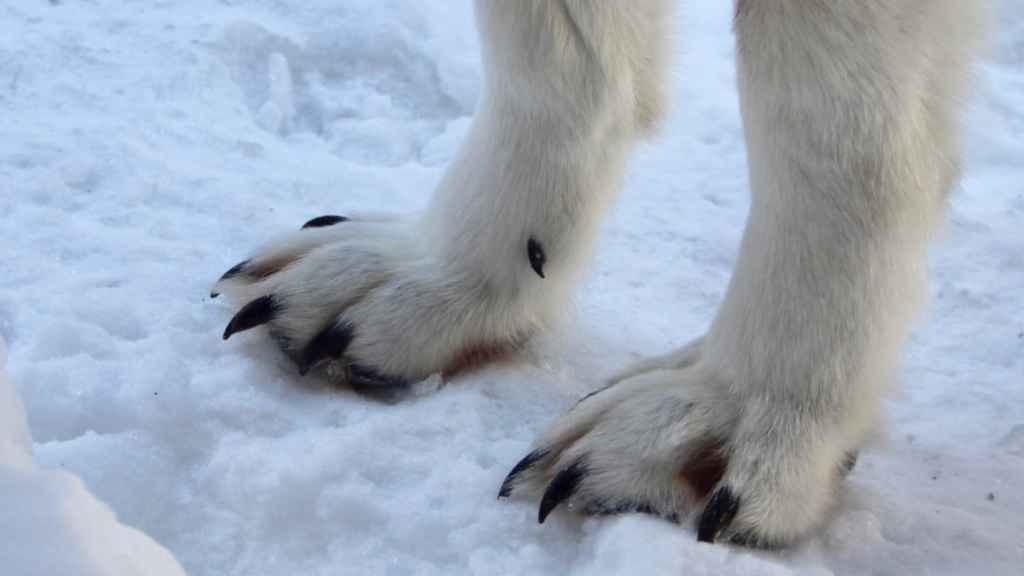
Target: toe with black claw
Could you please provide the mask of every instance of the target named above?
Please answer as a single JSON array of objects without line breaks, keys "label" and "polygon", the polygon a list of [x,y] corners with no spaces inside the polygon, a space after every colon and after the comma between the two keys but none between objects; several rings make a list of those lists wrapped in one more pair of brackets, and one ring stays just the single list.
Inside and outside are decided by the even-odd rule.
[{"label": "toe with black claw", "polygon": [[305,375],[314,367],[322,362],[342,358],[353,338],[354,332],[350,324],[336,324],[328,327],[315,336],[303,350],[297,362],[300,375]]},{"label": "toe with black claw", "polygon": [[275,317],[279,310],[279,306],[272,295],[268,295],[256,299],[245,305],[230,321],[223,334],[223,339],[227,340],[234,334],[268,323]]},{"label": "toe with black claw", "polygon": [[697,528],[698,542],[713,543],[729,528],[739,509],[740,501],[729,487],[725,486],[718,489],[709,500],[700,517]]},{"label": "toe with black claw", "polygon": [[511,495],[515,485],[519,479],[521,475],[529,470],[548,454],[548,450],[538,449],[530,453],[516,464],[503,481],[499,491],[498,498],[507,498]]},{"label": "toe with black claw", "polygon": [[[247,266],[251,262],[247,259],[233,266],[221,276],[218,282],[225,281],[244,273]],[[219,292],[214,291],[210,293],[210,298],[216,298],[220,296]]]},{"label": "toe with black claw", "polygon": [[586,465],[581,461],[576,461],[567,468],[558,473],[548,486],[542,497],[538,515],[538,522],[542,525],[550,513],[562,503],[573,497],[579,489],[580,485],[586,474]]}]

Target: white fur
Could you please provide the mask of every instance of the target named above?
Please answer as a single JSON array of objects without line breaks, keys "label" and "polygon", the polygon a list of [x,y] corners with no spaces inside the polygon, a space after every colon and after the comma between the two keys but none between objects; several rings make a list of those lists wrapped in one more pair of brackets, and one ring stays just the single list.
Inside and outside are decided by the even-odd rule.
[{"label": "white fur", "polygon": [[573,500],[578,507],[614,508],[620,504],[644,504],[663,514],[681,517],[696,509],[695,497],[679,480],[680,471],[710,446],[719,445],[728,462],[720,485],[729,486],[741,501],[730,531],[764,545],[788,544],[812,529],[828,509],[845,454],[859,447],[872,424],[924,283],[926,243],[959,166],[957,111],[981,23],[979,3],[950,0],[875,0],[860,2],[824,2],[809,0],[747,0],[737,3],[738,74],[752,181],[751,213],[730,288],[708,334],[682,350],[626,370],[613,387],[590,398],[568,413],[537,445],[549,453],[521,484],[537,489],[559,471],[582,459],[588,471]]},{"label": "white fur", "polygon": [[[538,444],[550,452],[521,484],[535,488],[578,459],[586,460],[589,472],[574,500],[584,506],[642,502],[665,514],[684,516],[700,504],[679,480],[680,469],[710,444],[719,445],[728,462],[722,482],[740,496],[742,506],[731,530],[767,544],[789,543],[812,529],[828,509],[843,454],[858,447],[871,427],[924,282],[926,242],[957,173],[959,159],[957,110],[980,25],[980,2],[957,0],[737,0],[738,79],[753,187],[751,211],[732,283],[708,334],[679,352],[635,366],[564,416]],[[346,223],[272,244],[254,259],[286,262],[282,271],[256,283],[238,278],[222,284],[242,302],[263,294],[278,294],[286,305],[275,326],[297,341],[306,341],[331,321],[351,322],[358,334],[347,356],[391,374],[416,378],[444,368],[459,351],[476,343],[514,343],[548,323],[569,296],[593,242],[599,220],[618,189],[630,147],[663,117],[669,1],[595,2],[580,0],[477,0],[477,12],[483,50],[485,90],[469,134],[422,218]],[[544,280],[532,271],[525,250],[530,237],[542,243],[548,258]]]},{"label": "white fur", "polygon": [[827,508],[831,491],[830,475],[843,452],[859,445],[871,424],[925,282],[927,239],[941,213],[943,201],[957,174],[959,158],[957,104],[967,80],[967,61],[978,34],[980,2],[953,0],[874,0],[858,2],[756,1],[740,1],[736,21],[741,102],[749,154],[753,205],[733,280],[703,347],[705,358],[732,386],[732,396],[745,407],[730,444],[730,466],[724,481],[749,495],[736,523],[770,541],[788,541],[805,532]]},{"label": "white fur", "polygon": [[[474,347],[513,346],[552,321],[568,299],[592,244],[601,217],[620,187],[627,155],[639,136],[650,131],[663,112],[662,78],[667,41],[663,0],[635,3],[611,3],[481,0],[476,4],[485,62],[484,94],[468,135],[441,182],[426,213],[414,219],[367,223],[360,219],[323,229],[304,230],[272,242],[249,260],[257,266],[272,262],[283,270],[259,282],[241,275],[213,287],[240,304],[270,293],[282,303],[282,311],[271,324],[276,331],[300,346],[332,322],[353,324],[356,336],[347,353],[348,359],[394,376],[418,379],[449,367],[463,351]],[[540,242],[547,256],[543,280],[533,271],[526,253],[530,237]]]}]

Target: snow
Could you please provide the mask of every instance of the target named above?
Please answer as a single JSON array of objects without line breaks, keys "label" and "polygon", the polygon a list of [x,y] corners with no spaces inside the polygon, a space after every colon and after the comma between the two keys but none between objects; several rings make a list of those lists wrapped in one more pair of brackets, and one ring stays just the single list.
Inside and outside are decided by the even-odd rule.
[{"label": "snow", "polygon": [[118,523],[112,511],[90,494],[79,478],[65,471],[41,469],[32,462],[30,436],[23,406],[14,388],[3,371],[6,360],[6,345],[0,337],[0,492],[3,496],[3,505],[0,509],[0,554],[6,574],[25,576],[128,576],[132,575],[183,576],[185,572],[169,552],[140,531]]},{"label": "snow", "polygon": [[696,544],[693,529],[639,516],[581,519],[560,513],[538,527],[534,504],[495,500],[500,481],[540,432],[581,394],[628,361],[679,346],[705,329],[726,286],[747,207],[745,158],[735,95],[728,2],[688,2],[680,10],[674,113],[659,139],[638,152],[622,198],[606,225],[590,278],[578,295],[575,319],[523,357],[467,376],[397,404],[374,402],[299,376],[264,337],[218,338],[232,311],[205,296],[212,281],[267,237],[325,213],[410,212],[422,207],[468,126],[480,87],[477,45],[469,1],[427,3],[371,0],[245,0],[152,2],[7,0],[0,9],[0,336],[7,341],[7,380],[0,380],[0,563],[5,574],[176,574],[180,568],[198,574],[1021,574],[1024,560],[1024,305],[1024,0],[1001,0],[998,37],[981,67],[968,123],[968,168],[932,257],[931,301],[907,352],[901,393],[889,400],[887,429],[851,475],[833,518],[813,539],[789,551],[768,553]]}]

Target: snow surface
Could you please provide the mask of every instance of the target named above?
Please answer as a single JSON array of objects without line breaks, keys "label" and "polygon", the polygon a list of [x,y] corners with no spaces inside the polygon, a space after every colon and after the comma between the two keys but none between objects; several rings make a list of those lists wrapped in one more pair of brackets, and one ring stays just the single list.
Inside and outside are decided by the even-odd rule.
[{"label": "snow surface", "polygon": [[6,353],[4,341],[0,337],[0,489],[3,505],[0,509],[0,556],[4,574],[31,576],[73,575],[78,576],[184,576],[184,571],[167,550],[138,530],[118,523],[112,511],[90,494],[79,478],[66,471],[41,469],[34,464],[30,455],[31,440],[23,407],[13,386],[3,372]]},{"label": "snow surface", "polygon": [[688,2],[680,12],[674,113],[660,139],[640,149],[620,203],[606,224],[591,278],[578,296],[576,320],[521,359],[456,380],[434,393],[386,406],[299,376],[267,340],[255,334],[222,343],[219,335],[233,310],[206,297],[211,282],[264,239],[320,214],[360,211],[413,211],[423,206],[466,129],[479,92],[479,64],[470,3],[382,0],[152,0],[4,0],[0,12],[0,333],[8,342],[8,372],[18,391],[0,381],[0,572],[7,574],[125,574],[145,563],[145,574],[176,574],[177,564],[136,531],[115,525],[111,513],[166,546],[190,574],[1022,574],[1024,561],[1024,238],[1024,0],[1001,0],[999,36],[979,72],[969,123],[967,172],[932,260],[932,302],[908,349],[902,393],[890,400],[887,441],[863,454],[831,522],[811,541],[783,553],[761,553],[696,543],[692,528],[640,516],[582,519],[562,514],[538,527],[534,504],[495,500],[499,483],[541,430],[602,377],[631,360],[679,346],[704,330],[725,288],[747,207],[745,162],[734,84],[728,2]]}]

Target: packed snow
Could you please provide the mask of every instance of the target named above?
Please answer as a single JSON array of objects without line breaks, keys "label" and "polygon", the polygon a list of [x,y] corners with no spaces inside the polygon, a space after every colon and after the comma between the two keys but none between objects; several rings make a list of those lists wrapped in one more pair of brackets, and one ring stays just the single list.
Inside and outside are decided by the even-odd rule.
[{"label": "packed snow", "polygon": [[809,541],[788,551],[770,553],[696,543],[693,528],[638,515],[583,519],[561,512],[537,526],[535,502],[495,500],[499,483],[537,435],[576,399],[626,362],[683,345],[706,327],[728,281],[747,207],[745,159],[734,82],[729,2],[683,2],[679,12],[673,115],[659,138],[639,150],[620,201],[604,227],[596,261],[563,330],[540,339],[523,355],[388,405],[304,377],[257,331],[222,343],[220,333],[234,310],[206,296],[213,280],[266,239],[323,213],[412,212],[423,207],[469,123],[481,85],[471,3],[376,0],[186,0],[142,2],[111,0],[5,0],[0,7],[0,333],[7,342],[7,380],[0,373],[0,574],[179,574],[208,575],[455,574],[1024,574],[1024,219],[1024,0],[998,3],[998,35],[979,69],[968,120],[967,170],[933,250],[931,299],[905,356],[901,392],[888,401],[889,422],[848,479],[832,520]]}]

